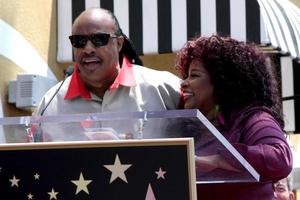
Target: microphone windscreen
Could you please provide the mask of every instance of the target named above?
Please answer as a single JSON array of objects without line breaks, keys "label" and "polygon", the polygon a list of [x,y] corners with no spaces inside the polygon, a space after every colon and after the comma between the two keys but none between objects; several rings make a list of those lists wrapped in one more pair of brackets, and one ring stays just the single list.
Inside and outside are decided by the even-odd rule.
[{"label": "microphone windscreen", "polygon": [[71,65],[67,68],[66,68],[64,72],[65,76],[69,76],[72,75],[73,71],[74,73],[74,67],[75,66]]}]

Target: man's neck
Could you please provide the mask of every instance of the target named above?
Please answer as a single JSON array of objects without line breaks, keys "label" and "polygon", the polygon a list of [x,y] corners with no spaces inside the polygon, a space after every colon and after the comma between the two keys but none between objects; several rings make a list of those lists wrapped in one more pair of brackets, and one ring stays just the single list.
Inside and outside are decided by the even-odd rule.
[{"label": "man's neck", "polygon": [[86,88],[91,92],[100,98],[103,99],[105,93],[109,88],[112,83],[108,84],[105,84],[101,86],[95,87],[96,86],[87,85],[86,83]]}]

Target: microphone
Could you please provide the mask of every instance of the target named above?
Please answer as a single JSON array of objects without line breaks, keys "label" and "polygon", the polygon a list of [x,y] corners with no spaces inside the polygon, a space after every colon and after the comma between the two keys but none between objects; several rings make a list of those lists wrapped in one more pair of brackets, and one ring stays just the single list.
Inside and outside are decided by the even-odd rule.
[{"label": "microphone", "polygon": [[[48,102],[45,107],[41,110],[40,115],[41,116],[43,116],[44,113],[56,95],[59,91],[66,79],[68,77],[74,72],[74,66],[70,65],[72,66],[70,66],[65,70],[64,71],[65,76],[64,77],[61,83],[57,89]],[[41,124],[40,122],[35,132],[34,137],[34,142],[41,142],[42,140],[42,133]]]}]

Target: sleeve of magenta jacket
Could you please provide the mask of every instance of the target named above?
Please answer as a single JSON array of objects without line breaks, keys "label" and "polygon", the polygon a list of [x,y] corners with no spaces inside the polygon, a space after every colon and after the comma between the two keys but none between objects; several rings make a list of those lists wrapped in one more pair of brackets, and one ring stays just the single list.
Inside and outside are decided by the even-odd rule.
[{"label": "sleeve of magenta jacket", "polygon": [[242,128],[240,140],[238,143],[233,143],[233,145],[256,170],[260,175],[260,181],[275,181],[287,176],[288,176],[292,168],[292,154],[283,132],[272,116],[268,113],[262,112],[251,116],[247,121],[244,127]]}]

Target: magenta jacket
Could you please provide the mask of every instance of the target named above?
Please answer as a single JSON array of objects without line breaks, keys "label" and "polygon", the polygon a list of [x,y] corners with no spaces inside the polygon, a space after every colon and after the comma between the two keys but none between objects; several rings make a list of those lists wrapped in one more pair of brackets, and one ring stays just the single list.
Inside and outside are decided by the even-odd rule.
[{"label": "magenta jacket", "polygon": [[[288,176],[292,168],[292,154],[283,132],[276,120],[273,118],[269,109],[265,107],[255,106],[252,105],[245,108],[233,112],[231,116],[232,121],[227,126],[231,128],[219,130],[226,138],[254,168],[260,175],[260,183],[234,183],[226,184],[198,185],[198,199],[273,199],[274,195],[273,192],[272,183],[284,177]],[[203,144],[201,147],[200,141],[196,139],[195,145],[196,151],[198,155],[203,153]],[[209,145],[206,149],[207,152],[218,151],[215,145]]]}]

